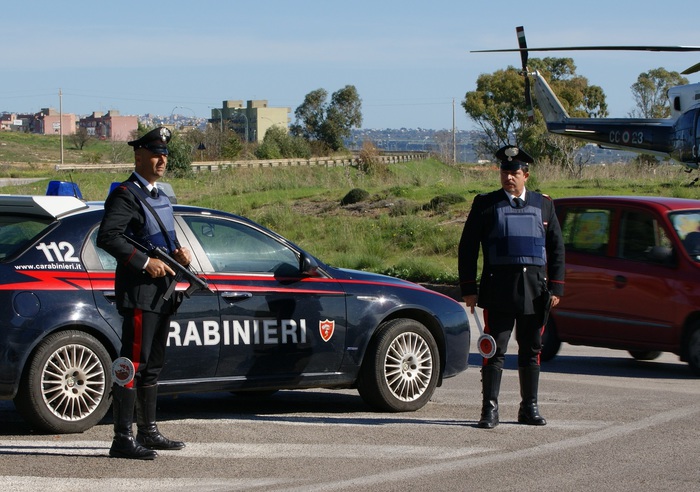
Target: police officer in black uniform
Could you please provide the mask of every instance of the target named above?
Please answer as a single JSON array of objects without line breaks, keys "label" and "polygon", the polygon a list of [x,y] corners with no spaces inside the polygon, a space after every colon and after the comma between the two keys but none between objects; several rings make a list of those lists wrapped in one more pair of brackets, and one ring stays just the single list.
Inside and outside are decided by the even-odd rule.
[{"label": "police officer in black uniform", "polygon": [[[525,189],[525,184],[529,176],[529,166],[534,159],[516,146],[505,146],[498,150],[496,156],[500,162],[501,189],[475,197],[463,230],[458,252],[458,264],[461,293],[466,304],[473,314],[476,305],[482,308],[485,322],[484,332],[493,336],[496,342],[496,351],[492,358],[483,360],[482,373],[483,407],[478,427],[490,429],[499,424],[498,398],[505,355],[512,330],[515,326],[518,345],[518,365],[521,399],[517,422],[529,425],[546,425],[546,420],[540,415],[537,402],[542,336],[549,310],[557,305],[564,289],[564,246],[561,231],[551,199],[545,195]],[[477,262],[480,248],[483,255],[483,267],[479,284],[477,289]]]},{"label": "police officer in black uniform", "polygon": [[[148,460],[157,458],[156,450],[180,450],[186,445],[182,442],[168,439],[161,434],[156,425],[157,381],[163,366],[170,318],[177,308],[178,296],[173,294],[167,301],[163,297],[173,279],[174,272],[167,264],[156,258],[151,258],[127,240],[126,235],[147,248],[155,246],[161,247],[183,265],[189,265],[191,255],[188,249],[180,247],[176,237],[173,210],[169,198],[154,185],[165,174],[171,132],[166,128],[160,126],[128,144],[134,148],[135,169],[131,176],[112,191],[105,202],[105,212],[97,237],[97,244],[117,259],[115,282],[116,304],[123,318],[121,356],[130,360],[134,367],[134,379],[124,385],[115,383],[112,389],[113,399],[114,437],[109,454],[113,457]],[[138,431],[135,440],[131,432],[135,407]]]}]

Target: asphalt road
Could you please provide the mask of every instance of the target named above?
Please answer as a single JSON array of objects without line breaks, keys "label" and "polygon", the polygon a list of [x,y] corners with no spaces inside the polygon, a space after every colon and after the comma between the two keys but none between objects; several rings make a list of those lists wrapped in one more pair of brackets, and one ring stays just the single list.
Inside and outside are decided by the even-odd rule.
[{"label": "asphalt road", "polygon": [[624,352],[563,344],[559,357],[544,365],[540,386],[540,410],[549,422],[544,428],[516,424],[519,395],[514,345],[508,357],[501,393],[501,424],[494,430],[476,429],[481,402],[478,354],[469,357],[474,366],[458,377],[447,380],[427,406],[416,413],[391,414],[370,412],[355,391],[285,391],[261,400],[220,393],[160,398],[159,403],[159,426],[165,435],[187,441],[186,449],[176,452],[162,452],[153,463],[108,458],[111,430],[110,419],[80,435],[36,435],[25,425],[10,402],[0,402],[0,490],[27,491],[147,490],[152,491],[230,491],[241,490],[290,491],[370,490],[375,491],[524,491],[700,491],[700,469],[697,464],[700,447],[700,383],[672,353],[651,362],[636,362]]}]

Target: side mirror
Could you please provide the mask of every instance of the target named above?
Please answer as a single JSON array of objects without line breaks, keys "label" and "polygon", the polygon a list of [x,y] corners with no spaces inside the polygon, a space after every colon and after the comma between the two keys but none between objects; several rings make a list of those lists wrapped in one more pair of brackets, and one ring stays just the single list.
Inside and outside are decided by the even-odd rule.
[{"label": "side mirror", "polygon": [[318,276],[318,264],[315,258],[312,257],[306,253],[302,252],[300,257],[299,264],[300,272],[304,275],[312,277]]},{"label": "side mirror", "polygon": [[663,264],[669,264],[673,263],[674,256],[673,249],[668,247],[658,246],[654,246],[651,250],[649,254],[649,258],[654,261]]}]

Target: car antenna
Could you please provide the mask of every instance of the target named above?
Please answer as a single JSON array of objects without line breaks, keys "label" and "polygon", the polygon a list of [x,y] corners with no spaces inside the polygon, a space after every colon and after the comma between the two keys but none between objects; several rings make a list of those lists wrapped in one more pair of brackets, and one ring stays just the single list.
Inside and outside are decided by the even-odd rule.
[{"label": "car antenna", "polygon": [[82,199],[82,197],[79,197],[77,191],[77,186],[72,177],[72,173],[69,173],[69,177],[74,197]]}]

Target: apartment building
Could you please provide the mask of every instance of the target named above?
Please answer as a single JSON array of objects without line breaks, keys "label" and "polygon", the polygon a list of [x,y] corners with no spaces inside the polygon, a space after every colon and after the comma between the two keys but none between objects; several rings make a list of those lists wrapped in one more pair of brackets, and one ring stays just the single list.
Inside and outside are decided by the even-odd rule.
[{"label": "apartment building", "polygon": [[71,113],[61,113],[53,108],[42,108],[41,111],[34,116],[34,120],[30,124],[30,130],[32,133],[47,134],[56,134],[71,135],[76,132],[76,115]]},{"label": "apartment building", "polygon": [[94,112],[89,116],[79,119],[78,126],[87,130],[88,135],[102,139],[118,141],[126,141],[131,140],[133,132],[137,131],[138,125],[138,116],[124,116],[120,115],[119,111],[113,109],[105,114],[101,112]]},{"label": "apartment building", "polygon": [[267,130],[274,126],[279,126],[285,129],[289,127],[291,108],[287,107],[269,107],[267,100],[248,100],[244,106],[243,100],[224,100],[221,109],[212,107],[210,124],[218,126],[222,129],[230,129],[239,134],[244,141],[261,143]]}]

